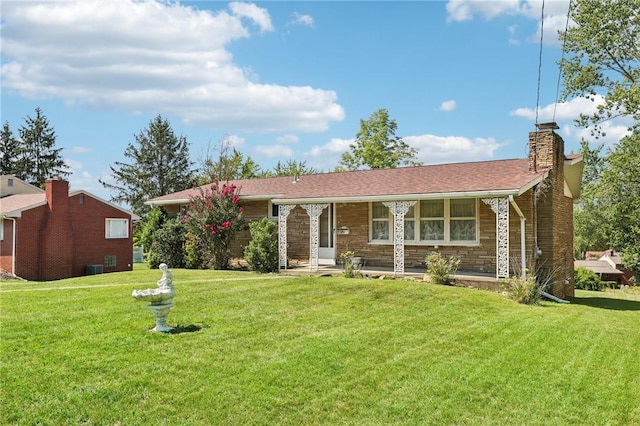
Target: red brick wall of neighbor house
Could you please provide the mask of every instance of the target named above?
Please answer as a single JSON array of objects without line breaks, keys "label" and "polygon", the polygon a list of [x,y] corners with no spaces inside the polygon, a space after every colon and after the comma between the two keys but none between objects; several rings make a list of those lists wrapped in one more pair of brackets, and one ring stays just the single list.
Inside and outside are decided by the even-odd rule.
[{"label": "red brick wall of neighbor house", "polygon": [[[16,275],[28,280],[36,280],[40,279],[41,266],[40,259],[41,245],[39,239],[41,226],[46,216],[48,210],[47,206],[41,206],[36,208],[23,212],[21,217],[17,219],[16,226],[16,247],[15,270]],[[2,247],[3,259],[3,269],[11,270],[11,258],[5,255],[5,248],[12,243],[11,240],[7,240],[6,232]]]},{"label": "red brick wall of neighbor house", "polygon": [[[86,274],[86,265],[99,264],[103,265],[105,256],[116,256],[116,265],[111,267],[103,266],[103,272],[115,272],[132,270],[133,252],[132,225],[130,215],[106,203],[84,194],[77,194],[69,198],[69,205],[71,221],[71,227],[74,243],[72,276],[81,276]],[[105,222],[107,218],[120,219],[129,219],[129,238],[109,239],[105,238]]]},{"label": "red brick wall of neighbor house", "polygon": [[3,231],[3,238],[0,242],[0,270],[8,272],[14,272],[12,263],[13,247],[13,221],[6,219],[2,221]]},{"label": "red brick wall of neighbor house", "polygon": [[552,285],[551,292],[556,296],[563,298],[574,296],[573,266],[573,200],[564,195],[564,140],[552,131],[531,132],[529,136],[530,147],[536,146],[536,155],[530,154],[531,159],[537,159],[537,164],[531,164],[538,169],[551,168],[548,180],[548,187],[538,196],[538,244],[542,253],[536,264],[537,269],[552,275]]}]

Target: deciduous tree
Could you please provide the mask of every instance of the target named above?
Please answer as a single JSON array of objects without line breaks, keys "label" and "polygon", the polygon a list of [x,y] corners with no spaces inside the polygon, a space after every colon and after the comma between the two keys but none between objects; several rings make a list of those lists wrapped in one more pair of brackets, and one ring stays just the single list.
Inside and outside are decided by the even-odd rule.
[{"label": "deciduous tree", "polygon": [[605,104],[598,105],[596,113],[590,115],[582,114],[578,123],[585,127],[591,124],[596,124],[596,135],[600,133],[599,123],[615,116],[626,115],[633,117],[635,127],[640,121],[640,38],[640,0],[572,0],[570,12],[570,17],[574,24],[570,26],[564,37],[567,55],[561,62],[561,67],[564,85],[564,97],[584,96],[594,101],[596,93],[605,97]]},{"label": "deciduous tree", "polygon": [[356,140],[350,145],[351,151],[343,153],[340,163],[339,169],[355,170],[362,169],[393,168],[403,165],[420,165],[416,160],[417,150],[411,147],[400,137],[396,136],[397,124],[395,120],[390,118],[386,109],[379,109],[373,113],[368,120],[360,120],[360,129],[356,135]]}]

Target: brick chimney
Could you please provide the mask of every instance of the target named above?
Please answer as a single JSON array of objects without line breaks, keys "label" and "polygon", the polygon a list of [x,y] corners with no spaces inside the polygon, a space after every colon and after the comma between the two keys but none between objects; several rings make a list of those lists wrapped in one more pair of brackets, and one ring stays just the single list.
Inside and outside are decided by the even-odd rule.
[{"label": "brick chimney", "polygon": [[536,124],[537,131],[529,133],[529,164],[530,171],[547,172],[547,179],[536,188],[534,204],[538,248],[542,249],[540,258],[536,260],[537,267],[542,272],[543,276],[548,273],[551,278],[551,287],[549,291],[559,298],[574,297],[573,268],[573,200],[564,194],[564,140],[553,131],[559,128],[555,122]]},{"label": "brick chimney", "polygon": [[547,123],[535,124],[539,131],[529,132],[529,149],[530,171],[536,171],[548,169],[556,169],[564,165],[564,142],[562,138],[553,131],[559,129],[558,125],[554,122]]},{"label": "brick chimney", "polygon": [[58,176],[45,182],[45,193],[48,211],[42,223],[40,234],[41,254],[39,275],[41,280],[55,280],[72,276],[73,245],[69,201],[69,183]]}]

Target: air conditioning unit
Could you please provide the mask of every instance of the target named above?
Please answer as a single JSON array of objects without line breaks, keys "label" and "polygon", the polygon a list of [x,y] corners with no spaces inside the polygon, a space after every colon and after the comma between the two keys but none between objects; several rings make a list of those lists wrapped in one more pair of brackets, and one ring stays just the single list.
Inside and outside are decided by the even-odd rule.
[{"label": "air conditioning unit", "polygon": [[86,265],[86,275],[91,275],[102,274],[103,272],[103,265],[101,264],[95,264],[91,265]]}]

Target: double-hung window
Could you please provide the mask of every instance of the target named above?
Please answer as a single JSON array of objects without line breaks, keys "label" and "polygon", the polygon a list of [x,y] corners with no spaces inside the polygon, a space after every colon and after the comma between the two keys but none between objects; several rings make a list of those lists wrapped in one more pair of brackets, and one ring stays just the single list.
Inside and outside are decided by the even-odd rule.
[{"label": "double-hung window", "polygon": [[125,219],[107,218],[105,221],[105,238],[109,239],[124,238],[129,238],[129,220]]},{"label": "double-hung window", "polygon": [[[419,201],[409,209],[404,218],[404,241],[413,244],[473,244],[478,242],[477,225],[477,199],[430,199]],[[393,216],[387,207],[381,202],[373,202],[371,206],[371,241],[383,243],[392,241],[394,237],[392,232]]]}]

